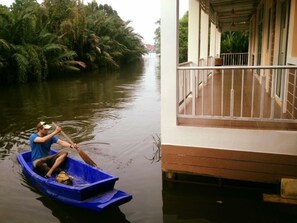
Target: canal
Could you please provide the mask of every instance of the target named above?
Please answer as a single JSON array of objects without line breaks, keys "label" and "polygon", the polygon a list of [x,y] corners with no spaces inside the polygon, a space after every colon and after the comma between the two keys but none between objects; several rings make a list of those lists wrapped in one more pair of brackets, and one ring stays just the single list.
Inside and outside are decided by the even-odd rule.
[{"label": "canal", "polygon": [[[268,185],[250,185],[233,182],[218,183],[210,181],[206,184],[171,182],[163,181],[160,162],[158,162],[156,143],[160,134],[160,75],[159,58],[152,55],[144,57],[144,64],[138,64],[119,71],[111,72],[102,71],[67,77],[57,77],[44,83],[34,83],[18,86],[2,86],[0,90],[0,170],[0,222],[7,223],[35,222],[54,223],[59,222],[63,223],[124,222],[149,222],[153,223],[166,222],[202,222],[297,222],[296,206],[262,202],[262,192],[272,188]],[[35,126],[41,120],[58,123],[63,129],[65,133],[85,151],[100,168],[118,177],[115,187],[133,195],[133,199],[129,203],[102,213],[96,213],[79,209],[62,204],[43,196],[31,186],[24,176],[16,158],[17,153],[29,150],[28,138],[35,130]],[[70,151],[69,156],[80,159],[79,155],[74,151]]]}]

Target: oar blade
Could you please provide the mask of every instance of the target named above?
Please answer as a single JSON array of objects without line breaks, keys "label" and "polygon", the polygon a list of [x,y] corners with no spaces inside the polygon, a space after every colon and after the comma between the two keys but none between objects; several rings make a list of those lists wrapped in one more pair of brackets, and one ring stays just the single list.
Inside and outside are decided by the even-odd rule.
[{"label": "oar blade", "polygon": [[[97,167],[98,168],[94,161],[83,151],[77,148],[75,148],[79,154],[82,159],[88,164],[94,167]],[[73,142],[67,134],[62,131],[61,132],[62,134],[66,139],[69,143],[74,144]],[[57,124],[54,122],[51,123],[56,127],[57,127]]]},{"label": "oar blade", "polygon": [[81,150],[79,150],[79,154],[82,159],[88,164],[94,167],[97,167],[96,163],[83,151]]}]

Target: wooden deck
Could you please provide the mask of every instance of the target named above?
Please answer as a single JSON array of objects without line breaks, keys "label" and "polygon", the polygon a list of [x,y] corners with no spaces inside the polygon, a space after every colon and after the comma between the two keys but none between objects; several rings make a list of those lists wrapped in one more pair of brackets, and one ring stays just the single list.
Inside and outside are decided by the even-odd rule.
[{"label": "wooden deck", "polygon": [[210,148],[202,148],[182,146],[162,145],[162,171],[168,174],[172,173],[195,174],[203,176],[210,176],[220,178],[246,181],[272,183],[279,183],[282,178],[297,178],[297,156],[278,154],[272,154],[257,152],[236,151]]},{"label": "wooden deck", "polygon": [[[223,76],[221,72],[217,72],[210,76],[206,85],[199,89],[198,96],[196,99],[195,115],[200,116],[204,116],[203,118],[195,117],[178,117],[178,125],[190,126],[209,127],[240,128],[274,130],[297,130],[297,123],[292,123],[277,121],[266,121],[271,116],[271,102],[270,91],[264,93],[264,106],[262,107],[263,111],[261,116],[261,108],[260,104],[261,88],[258,77],[250,72],[242,76],[240,71],[235,71],[234,74],[233,84],[234,94],[234,106],[233,115],[234,119],[230,120],[223,119],[225,117],[230,116],[230,100],[232,81],[232,75],[231,71],[225,71]],[[274,103],[273,114],[274,118],[289,117],[290,114],[281,113],[281,108],[278,103]],[[193,110],[191,99],[188,101],[185,109],[181,109],[180,114],[192,115],[192,108]],[[237,120],[241,118],[245,119],[251,117],[259,120],[248,121],[246,120]],[[265,119],[265,121],[258,119],[261,117]],[[244,87],[242,92],[242,83],[244,83]],[[252,93],[254,87],[254,95]],[[240,96],[243,92],[243,97]]]}]

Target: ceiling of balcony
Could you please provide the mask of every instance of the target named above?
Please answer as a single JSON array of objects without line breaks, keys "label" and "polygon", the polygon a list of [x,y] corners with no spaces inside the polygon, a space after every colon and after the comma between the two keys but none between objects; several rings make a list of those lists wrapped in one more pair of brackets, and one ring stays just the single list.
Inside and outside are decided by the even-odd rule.
[{"label": "ceiling of balcony", "polygon": [[235,30],[248,30],[249,24],[250,18],[251,20],[252,15],[256,13],[256,10],[260,0],[233,0],[235,1],[229,0],[209,0],[210,6],[216,15],[218,20],[218,24],[222,31]]}]

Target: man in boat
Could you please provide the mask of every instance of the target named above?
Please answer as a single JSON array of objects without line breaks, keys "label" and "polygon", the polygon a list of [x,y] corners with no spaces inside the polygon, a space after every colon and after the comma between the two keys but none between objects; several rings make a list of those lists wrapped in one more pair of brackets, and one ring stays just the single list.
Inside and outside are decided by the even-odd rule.
[{"label": "man in boat", "polygon": [[30,137],[29,140],[32,152],[32,159],[34,170],[49,179],[54,172],[60,172],[61,170],[59,167],[67,157],[68,152],[64,151],[61,151],[53,155],[50,155],[50,150],[52,143],[56,143],[64,147],[77,148],[77,144],[71,144],[58,138],[56,135],[62,131],[61,127],[57,126],[53,132],[49,134],[47,133],[52,126],[42,121],[37,124],[37,133],[33,133]]}]

